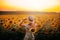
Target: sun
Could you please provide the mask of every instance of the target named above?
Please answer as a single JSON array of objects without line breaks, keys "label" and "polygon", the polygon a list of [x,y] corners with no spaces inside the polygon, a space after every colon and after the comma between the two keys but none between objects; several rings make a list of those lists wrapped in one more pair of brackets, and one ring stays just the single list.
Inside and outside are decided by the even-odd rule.
[{"label": "sun", "polygon": [[[59,5],[59,2],[56,0],[3,0],[3,7],[4,5],[7,9],[8,6],[9,9],[9,6],[12,10],[17,10],[30,11],[41,11],[48,8],[58,5]],[[12,8],[13,8],[14,9],[12,9]]]}]

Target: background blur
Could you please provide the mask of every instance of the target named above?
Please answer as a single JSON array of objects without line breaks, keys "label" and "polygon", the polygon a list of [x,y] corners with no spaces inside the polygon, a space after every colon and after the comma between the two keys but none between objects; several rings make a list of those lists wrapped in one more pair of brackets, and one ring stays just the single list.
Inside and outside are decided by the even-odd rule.
[{"label": "background blur", "polygon": [[60,12],[60,0],[0,0],[0,11],[31,11],[44,12]]}]

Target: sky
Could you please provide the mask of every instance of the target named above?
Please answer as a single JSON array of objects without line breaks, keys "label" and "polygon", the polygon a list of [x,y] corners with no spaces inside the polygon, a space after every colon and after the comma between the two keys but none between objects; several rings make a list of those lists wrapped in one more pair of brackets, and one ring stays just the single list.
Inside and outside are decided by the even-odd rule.
[{"label": "sky", "polygon": [[0,5],[1,3],[0,7],[0,11],[32,11],[45,12],[60,12],[60,0],[0,0]]}]

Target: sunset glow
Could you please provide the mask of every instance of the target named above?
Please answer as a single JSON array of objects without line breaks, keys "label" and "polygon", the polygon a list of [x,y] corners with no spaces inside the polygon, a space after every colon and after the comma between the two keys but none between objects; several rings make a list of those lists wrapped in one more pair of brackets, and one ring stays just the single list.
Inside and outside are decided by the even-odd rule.
[{"label": "sunset glow", "polygon": [[[1,2],[0,3],[1,3],[0,7],[0,11],[49,11],[47,10],[52,11],[50,10],[54,11],[58,11],[59,13],[60,9],[59,10],[60,6],[60,1],[59,3],[60,0],[1,0]],[[57,10],[54,10],[55,9]]]}]

